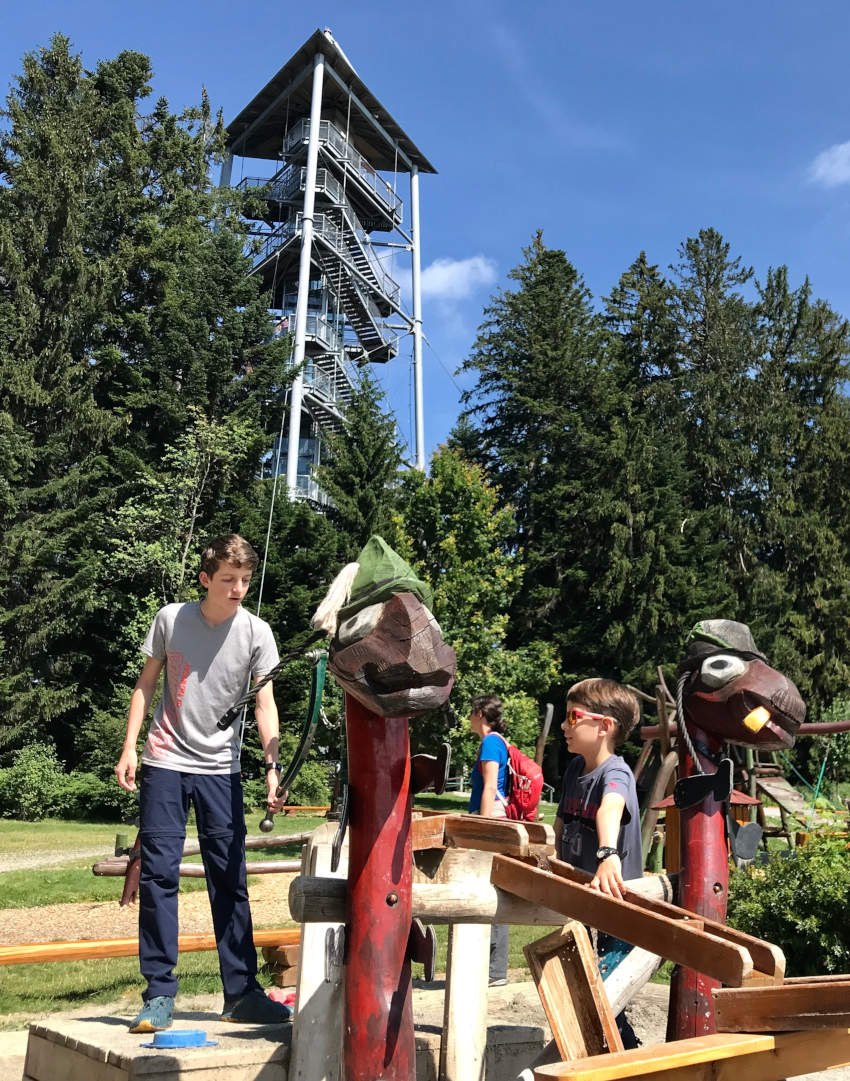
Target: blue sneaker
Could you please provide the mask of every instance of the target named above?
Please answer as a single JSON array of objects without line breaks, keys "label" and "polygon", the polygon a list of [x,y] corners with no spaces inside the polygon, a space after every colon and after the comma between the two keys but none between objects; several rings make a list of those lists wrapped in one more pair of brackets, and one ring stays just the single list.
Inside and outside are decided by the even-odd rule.
[{"label": "blue sneaker", "polygon": [[225,1004],[221,1017],[221,1021],[240,1023],[269,1024],[278,1024],[290,1021],[293,1011],[291,1007],[273,1001],[260,989],[254,989],[239,999]]},{"label": "blue sneaker", "polygon": [[145,1002],[141,1010],[132,1023],[129,1029],[130,1033],[148,1033],[166,1030],[172,1026],[172,1017],[175,999],[171,996],[155,996]]}]

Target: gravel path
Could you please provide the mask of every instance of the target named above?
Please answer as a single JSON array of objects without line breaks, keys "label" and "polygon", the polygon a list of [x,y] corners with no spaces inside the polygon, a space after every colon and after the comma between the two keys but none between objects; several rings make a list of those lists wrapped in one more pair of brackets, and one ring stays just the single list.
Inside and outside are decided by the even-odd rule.
[{"label": "gravel path", "polygon": [[12,871],[62,865],[85,859],[102,859],[112,854],[104,848],[104,844],[97,847],[81,849],[64,850],[53,852],[25,853],[19,853],[12,855],[0,855],[0,873]]}]

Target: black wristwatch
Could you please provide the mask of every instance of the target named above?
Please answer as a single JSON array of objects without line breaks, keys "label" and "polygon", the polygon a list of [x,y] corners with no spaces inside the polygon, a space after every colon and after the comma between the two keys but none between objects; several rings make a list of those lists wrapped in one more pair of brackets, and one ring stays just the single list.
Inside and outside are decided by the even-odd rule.
[{"label": "black wristwatch", "polygon": [[615,847],[603,846],[597,849],[596,854],[596,858],[597,862],[601,862],[613,855],[617,855],[619,850]]},{"label": "black wristwatch", "polygon": [[264,768],[266,774],[273,769],[277,771],[278,773],[282,772],[282,767],[280,763],[276,762],[266,762]]}]

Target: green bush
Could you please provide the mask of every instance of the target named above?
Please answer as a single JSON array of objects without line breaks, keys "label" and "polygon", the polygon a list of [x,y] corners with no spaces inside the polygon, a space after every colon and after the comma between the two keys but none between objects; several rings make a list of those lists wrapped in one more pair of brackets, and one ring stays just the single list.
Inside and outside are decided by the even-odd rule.
[{"label": "green bush", "polygon": [[48,817],[116,821],[131,820],[138,812],[136,796],[119,788],[115,781],[105,781],[90,773],[63,773],[53,748],[48,745],[35,743],[23,748],[12,767],[0,770],[0,816],[26,821],[35,821]]},{"label": "green bush", "polygon": [[843,838],[816,837],[783,858],[783,854],[775,853],[766,865],[754,864],[733,874],[730,881],[729,923],[738,929],[774,943],[785,952],[789,977],[848,971],[850,964],[850,924],[846,917],[847,898],[850,893],[850,862]]},{"label": "green bush", "polygon": [[120,788],[114,779],[106,782],[93,773],[73,772],[59,777],[52,813],[57,817],[78,820],[130,821],[139,813],[137,796]]},{"label": "green bush", "polygon": [[48,744],[34,743],[20,749],[13,765],[0,771],[0,816],[31,821],[43,819],[52,813],[60,782],[61,770],[54,748]]},{"label": "green bush", "polygon": [[[330,781],[332,766],[327,763],[314,761],[304,763],[290,789],[288,803],[297,806],[324,806],[330,803]],[[264,806],[266,800],[267,788],[265,778],[255,778],[243,781],[245,804],[248,809]]]}]

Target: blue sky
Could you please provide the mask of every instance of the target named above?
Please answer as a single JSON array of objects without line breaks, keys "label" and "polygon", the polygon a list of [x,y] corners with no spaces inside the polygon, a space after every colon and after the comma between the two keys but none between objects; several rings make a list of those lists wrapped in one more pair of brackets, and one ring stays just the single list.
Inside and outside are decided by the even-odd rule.
[{"label": "blue sky", "polygon": [[[133,6],[98,0],[5,0],[0,38],[0,74],[5,90],[24,52],[45,43],[56,29],[67,33],[88,65],[128,47],[150,54],[156,74],[154,89],[176,108],[197,102],[202,84],[229,121],[317,27],[329,27],[362,78],[440,171],[421,180],[425,331],[431,344],[424,356],[427,450],[445,438],[457,417],[461,378],[453,374],[468,353],[489,294],[501,286],[537,227],[547,244],[564,248],[597,298],[604,296],[641,249],[662,268],[676,261],[677,245],[706,225],[717,228],[761,278],[769,266],[787,262],[794,285],[808,275],[816,292],[844,314],[850,314],[850,84],[846,78],[850,7],[845,0],[701,0],[631,0],[542,0],[530,5],[491,0],[430,0],[429,4],[337,1],[300,7],[257,0],[238,5],[220,0],[152,0]],[[413,431],[408,348],[382,374],[404,437]]]}]

